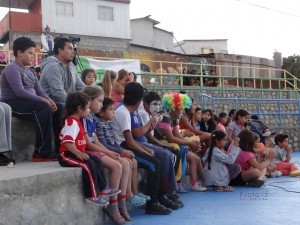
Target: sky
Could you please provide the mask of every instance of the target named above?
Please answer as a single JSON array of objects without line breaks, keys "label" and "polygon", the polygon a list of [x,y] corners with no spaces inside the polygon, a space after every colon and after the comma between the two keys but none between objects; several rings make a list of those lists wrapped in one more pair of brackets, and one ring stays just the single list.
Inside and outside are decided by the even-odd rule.
[{"label": "sky", "polygon": [[228,39],[228,52],[232,54],[250,55],[267,58],[272,58],[275,51],[282,52],[283,56],[287,56],[295,54],[300,54],[300,1],[298,0],[199,0],[177,0],[131,0],[130,13],[131,18],[137,18],[151,15],[151,18],[160,22],[157,26],[162,29],[173,32],[175,37],[179,41],[186,39]]},{"label": "sky", "polygon": [[[272,58],[275,51],[282,52],[284,57],[296,54],[300,55],[300,31],[299,27],[300,21],[300,0],[183,0],[131,0],[130,7],[130,19],[144,17],[150,15],[152,19],[160,22],[157,27],[174,33],[175,38],[179,41],[186,39],[228,39],[228,53],[233,54],[247,55],[268,58]],[[6,14],[7,9],[0,8],[0,20]]]}]

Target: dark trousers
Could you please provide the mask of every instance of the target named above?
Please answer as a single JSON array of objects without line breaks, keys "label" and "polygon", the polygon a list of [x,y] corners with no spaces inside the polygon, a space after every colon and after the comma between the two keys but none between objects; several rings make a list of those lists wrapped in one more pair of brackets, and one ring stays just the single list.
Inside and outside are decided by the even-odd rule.
[{"label": "dark trousers", "polygon": [[91,155],[89,155],[89,159],[85,161],[82,161],[78,159],[75,155],[70,152],[64,152],[59,154],[58,163],[63,167],[82,167],[82,176],[83,182],[84,194],[86,198],[93,197],[98,197],[99,195],[100,190],[103,190],[107,185],[106,178],[105,180],[104,170],[102,162],[98,157]]},{"label": "dark trousers", "polygon": [[163,176],[161,163],[159,159],[155,157],[149,155],[138,150],[133,149],[128,147],[124,141],[121,145],[123,148],[128,149],[134,152],[135,156],[136,161],[137,159],[138,165],[139,167],[145,169],[147,172],[147,195],[149,195],[153,201],[157,200],[158,197],[164,195],[165,193],[165,184]]},{"label": "dark trousers", "polygon": [[46,102],[33,100],[23,99],[14,99],[12,100],[5,100],[4,102],[8,104],[12,109],[12,114],[13,116],[21,119],[33,121],[35,127],[36,133],[35,152],[39,153],[40,155],[44,157],[50,154],[51,150],[52,142],[52,130],[55,137],[55,146],[57,153],[60,145],[59,134],[61,130],[62,120],[61,122],[62,111],[64,106],[57,102],[57,112],[52,113],[50,105]]},{"label": "dark trousers", "polygon": [[163,181],[165,184],[165,192],[171,192],[176,191],[177,187],[177,184],[174,171],[173,164],[173,160],[174,156],[169,150],[164,148],[157,145],[146,142],[140,142],[142,145],[154,151],[155,157],[159,159],[161,163],[161,177],[163,177]]},{"label": "dark trousers", "polygon": [[[181,155],[180,151],[177,150],[171,147],[167,146],[163,146],[163,148],[168,150],[172,153],[174,157],[172,159],[173,166],[175,174],[177,174],[179,167],[181,159]],[[148,142],[155,145],[158,145],[158,143],[156,142]]]}]

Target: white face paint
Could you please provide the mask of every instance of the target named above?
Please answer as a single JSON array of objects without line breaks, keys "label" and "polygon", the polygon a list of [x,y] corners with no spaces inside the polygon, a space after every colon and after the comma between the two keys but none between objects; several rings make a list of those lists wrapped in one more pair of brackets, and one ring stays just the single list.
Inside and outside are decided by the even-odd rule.
[{"label": "white face paint", "polygon": [[184,109],[180,109],[180,111],[179,120],[184,114]]},{"label": "white face paint", "polygon": [[161,109],[161,102],[156,100],[154,102],[153,100],[150,104],[150,111],[151,115],[158,113]]}]

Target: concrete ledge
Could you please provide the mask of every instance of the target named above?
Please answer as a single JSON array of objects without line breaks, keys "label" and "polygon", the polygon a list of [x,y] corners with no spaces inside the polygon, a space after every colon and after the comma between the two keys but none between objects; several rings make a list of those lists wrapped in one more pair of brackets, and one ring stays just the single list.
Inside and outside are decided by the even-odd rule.
[{"label": "concrete ledge", "polygon": [[81,168],[61,168],[57,162],[38,163],[26,162],[21,162],[11,168],[2,167],[0,175],[0,225],[15,224],[26,224],[34,225],[45,224],[49,225],[68,224],[76,224],[80,225],[85,224],[103,224],[104,218],[103,208],[91,204],[85,203],[82,191],[82,185]]},{"label": "concrete ledge", "polygon": [[13,158],[18,162],[26,160],[31,160],[34,149],[35,143],[35,129],[33,123],[34,122],[22,120],[14,117],[12,119],[12,145],[13,149],[12,154]]}]

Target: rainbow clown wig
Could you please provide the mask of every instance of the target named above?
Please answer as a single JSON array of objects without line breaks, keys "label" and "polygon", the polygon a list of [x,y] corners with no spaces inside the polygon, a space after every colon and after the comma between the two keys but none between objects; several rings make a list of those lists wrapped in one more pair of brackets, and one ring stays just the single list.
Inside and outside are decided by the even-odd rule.
[{"label": "rainbow clown wig", "polygon": [[175,92],[170,92],[163,95],[162,102],[164,109],[168,111],[168,112],[173,111],[174,111],[177,109],[188,109],[191,107],[192,103],[192,99],[186,94],[182,94]]}]

